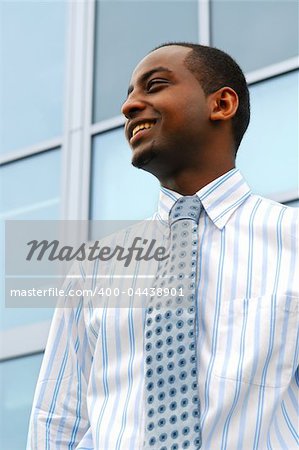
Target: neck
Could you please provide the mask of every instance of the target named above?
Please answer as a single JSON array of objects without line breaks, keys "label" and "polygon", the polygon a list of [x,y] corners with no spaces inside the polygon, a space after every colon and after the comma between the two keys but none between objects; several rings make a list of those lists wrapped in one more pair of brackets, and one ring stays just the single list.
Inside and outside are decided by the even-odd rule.
[{"label": "neck", "polygon": [[182,195],[192,195],[208,184],[232,169],[236,166],[233,162],[224,167],[219,168],[215,167],[210,168],[210,170],[199,170],[195,168],[186,169],[172,176],[166,177],[160,179],[160,184],[164,187],[179,193]]}]

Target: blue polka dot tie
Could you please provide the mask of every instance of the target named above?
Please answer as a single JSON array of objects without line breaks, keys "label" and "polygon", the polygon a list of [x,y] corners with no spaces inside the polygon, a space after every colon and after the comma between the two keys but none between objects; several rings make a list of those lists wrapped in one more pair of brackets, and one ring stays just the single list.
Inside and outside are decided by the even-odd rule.
[{"label": "blue polka dot tie", "polygon": [[200,199],[196,195],[183,197],[177,200],[169,213],[170,231],[170,246],[169,257],[160,265],[154,286],[154,296],[150,298],[145,319],[145,422],[144,449],[164,450],[199,449],[201,445],[200,410],[198,391],[196,331],[196,276],[198,245],[197,229],[201,206]]}]

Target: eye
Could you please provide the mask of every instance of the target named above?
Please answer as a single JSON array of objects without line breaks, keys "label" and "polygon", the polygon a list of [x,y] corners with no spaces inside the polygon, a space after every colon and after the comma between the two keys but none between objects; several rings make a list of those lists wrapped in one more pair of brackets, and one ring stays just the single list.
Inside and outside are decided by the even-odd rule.
[{"label": "eye", "polygon": [[147,84],[146,88],[148,92],[152,92],[158,89],[163,85],[168,84],[168,80],[159,78],[155,78],[150,80],[149,80]]}]

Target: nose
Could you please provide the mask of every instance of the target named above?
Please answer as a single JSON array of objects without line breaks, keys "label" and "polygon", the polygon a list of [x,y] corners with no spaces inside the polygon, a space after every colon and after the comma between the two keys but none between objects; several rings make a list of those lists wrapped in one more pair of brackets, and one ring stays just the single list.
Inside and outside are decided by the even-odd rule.
[{"label": "nose", "polygon": [[147,107],[141,98],[141,97],[136,98],[138,97],[136,95],[130,94],[130,95],[123,104],[121,110],[122,114],[128,119],[130,119],[134,117],[137,113],[145,109]]}]

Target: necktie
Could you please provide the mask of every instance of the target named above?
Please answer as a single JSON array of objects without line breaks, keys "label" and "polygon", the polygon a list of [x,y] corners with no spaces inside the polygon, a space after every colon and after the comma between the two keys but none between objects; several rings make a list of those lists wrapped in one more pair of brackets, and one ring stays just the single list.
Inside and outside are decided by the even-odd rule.
[{"label": "necktie", "polygon": [[146,313],[144,342],[145,360],[145,428],[144,449],[164,450],[199,449],[201,445],[200,410],[197,381],[196,309],[196,276],[198,245],[197,229],[201,206],[200,199],[196,195],[183,197],[177,200],[169,213],[170,231],[170,246],[169,257],[160,265],[154,285],[154,295],[150,299]]}]

